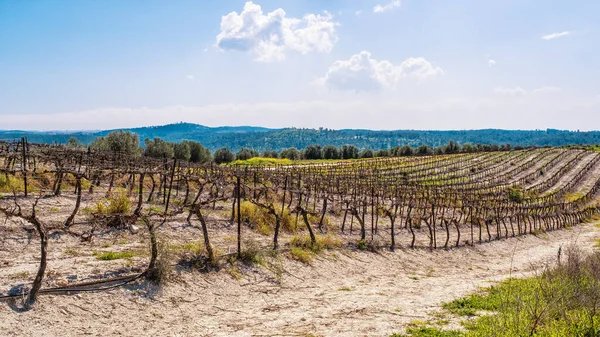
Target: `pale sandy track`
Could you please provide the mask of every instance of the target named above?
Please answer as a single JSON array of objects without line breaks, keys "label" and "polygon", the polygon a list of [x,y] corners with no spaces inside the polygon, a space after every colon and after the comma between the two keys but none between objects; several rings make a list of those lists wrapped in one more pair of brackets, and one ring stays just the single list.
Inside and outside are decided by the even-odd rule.
[{"label": "pale sandy track", "polygon": [[425,320],[432,311],[439,310],[440,304],[510,276],[522,276],[531,272],[531,267],[555,258],[559,247],[575,242],[586,249],[591,249],[596,238],[600,237],[600,229],[588,223],[573,229],[488,243],[471,248],[465,247],[450,251],[400,250],[395,253],[383,252],[379,254],[348,251],[344,250],[326,253],[309,266],[282,258],[284,270],[281,284],[277,283],[274,274],[264,269],[249,268],[243,271],[243,278],[239,281],[225,271],[208,274],[184,272],[180,274],[180,280],[157,292],[151,287],[142,285],[103,292],[64,296],[42,296],[36,308],[30,312],[16,313],[4,302],[0,303],[0,336],[114,336],[305,336],[309,334],[328,336],[386,336],[394,332],[400,332],[407,323],[414,319]]}]

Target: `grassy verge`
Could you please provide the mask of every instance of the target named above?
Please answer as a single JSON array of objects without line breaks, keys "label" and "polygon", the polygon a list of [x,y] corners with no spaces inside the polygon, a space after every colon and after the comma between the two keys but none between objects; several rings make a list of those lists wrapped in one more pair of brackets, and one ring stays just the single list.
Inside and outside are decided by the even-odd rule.
[{"label": "grassy verge", "polygon": [[405,335],[393,335],[395,336],[438,337],[452,336],[485,337],[494,336],[600,336],[600,251],[585,257],[577,248],[569,247],[563,261],[552,268],[548,268],[536,276],[522,279],[508,279],[495,286],[484,289],[478,292],[442,305],[444,309],[455,316],[463,319],[462,323],[464,331],[447,331],[432,327],[424,326],[408,328]]}]

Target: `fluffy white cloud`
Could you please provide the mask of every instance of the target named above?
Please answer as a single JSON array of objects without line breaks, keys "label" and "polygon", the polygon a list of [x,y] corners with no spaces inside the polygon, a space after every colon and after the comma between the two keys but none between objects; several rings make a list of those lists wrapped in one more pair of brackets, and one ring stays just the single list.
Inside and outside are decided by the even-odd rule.
[{"label": "fluffy white cloud", "polygon": [[488,66],[491,67],[495,65],[496,65],[496,61],[493,59],[489,59],[488,62]]},{"label": "fluffy white cloud", "polygon": [[509,88],[505,87],[497,87],[493,89],[494,93],[503,95],[512,96],[523,96],[531,94],[532,95],[539,95],[552,94],[560,92],[561,88],[553,86],[544,86],[528,91],[520,87]]},{"label": "fluffy white cloud", "polygon": [[542,36],[542,39],[545,40],[550,40],[566,36],[570,35],[570,31],[562,31],[564,32],[559,32],[546,35]]},{"label": "fluffy white cloud", "polygon": [[360,53],[353,55],[347,60],[339,60],[334,62],[329,68],[325,76],[317,80],[318,83],[330,88],[343,90],[366,91],[372,91],[384,88],[394,88],[400,80],[407,77],[411,77],[421,79],[432,76],[443,75],[443,70],[421,57],[412,57],[405,60],[399,65],[394,65],[390,61],[384,60],[379,61],[371,57],[371,53],[367,51],[361,51]]},{"label": "fluffy white cloud", "polygon": [[307,14],[302,18],[287,18],[284,10],[280,8],[264,15],[261,6],[247,1],[241,13],[231,12],[221,18],[220,32],[217,36],[216,41],[217,47],[222,50],[228,50],[249,51],[255,54],[257,61],[266,62],[278,61],[284,59],[287,52],[293,51],[305,54],[311,52],[330,52],[338,39],[335,29],[337,25],[333,20],[332,14],[327,13],[323,15]]},{"label": "fluffy white cloud", "polygon": [[400,0],[396,0],[384,5],[377,4],[373,9],[373,12],[376,13],[383,13],[392,10],[392,9],[400,7],[401,3],[401,1]]}]

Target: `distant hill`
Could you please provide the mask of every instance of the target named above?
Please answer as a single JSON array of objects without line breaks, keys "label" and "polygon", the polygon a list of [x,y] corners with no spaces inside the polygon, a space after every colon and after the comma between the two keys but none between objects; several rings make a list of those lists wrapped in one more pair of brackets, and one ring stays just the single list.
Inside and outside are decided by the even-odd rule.
[{"label": "distant hill", "polygon": [[[379,131],[355,129],[332,130],[328,129],[303,129],[295,128],[273,129],[250,126],[228,127],[210,127],[188,123],[178,123],[161,126],[154,126],[124,129],[138,134],[142,143],[145,138],[158,137],[168,141],[194,140],[200,142],[212,151],[225,146],[236,152],[243,147],[252,148],[258,151],[271,150],[280,150],[291,147],[302,148],[314,144],[339,146],[349,144],[362,148],[380,149],[403,145],[417,146],[425,144],[435,147],[445,144],[452,139],[460,144],[468,143],[475,144],[510,144],[514,146],[558,146],[575,144],[579,145],[600,144],[600,131],[581,132],[550,129],[546,130],[509,130],[491,129],[450,131],[412,130]],[[67,132],[41,132],[12,130],[0,131],[0,140],[10,140],[28,136],[29,142],[48,143],[66,143],[70,137],[74,137],[87,145],[98,136],[103,136],[115,130]]]}]

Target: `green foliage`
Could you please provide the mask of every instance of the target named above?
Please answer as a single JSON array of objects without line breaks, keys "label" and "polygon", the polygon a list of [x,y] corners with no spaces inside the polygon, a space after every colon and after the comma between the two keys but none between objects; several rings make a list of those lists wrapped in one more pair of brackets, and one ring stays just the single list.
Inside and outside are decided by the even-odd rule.
[{"label": "green foliage", "polygon": [[261,157],[256,157],[246,160],[237,160],[231,163],[231,165],[290,165],[294,163],[291,160],[287,159],[285,159],[267,158]]},{"label": "green foliage", "polygon": [[389,337],[460,337],[465,335],[461,332],[456,330],[442,330],[437,328],[422,326],[416,327],[410,327],[406,329],[406,334],[393,334]]},{"label": "green foliage", "polygon": [[518,186],[514,186],[509,189],[508,194],[508,199],[513,202],[519,203],[523,202],[524,197],[523,195],[523,191],[522,187]]},{"label": "green foliage", "polygon": [[312,243],[310,236],[306,235],[302,236],[295,236],[290,239],[290,253],[292,258],[306,264],[311,264],[315,255],[327,249],[332,249],[340,247],[342,244],[340,240],[329,235],[323,236],[317,234],[315,244]]},{"label": "green foliage", "polygon": [[104,199],[95,204],[95,208],[91,211],[97,214],[107,215],[128,214],[131,213],[132,203],[125,191],[120,191],[114,195]]},{"label": "green foliage", "polygon": [[308,235],[304,235],[302,236],[295,236],[290,239],[290,247],[304,248],[309,250],[314,253],[318,253],[326,249],[333,249],[341,247],[342,243],[340,240],[330,235],[316,235],[315,237],[316,241],[314,245]]},{"label": "green foliage", "polygon": [[262,157],[267,158],[278,158],[279,156],[277,152],[275,151],[265,151],[262,153]]},{"label": "green foliage", "polygon": [[584,258],[581,252],[570,246],[565,257],[566,261],[552,269],[548,269],[536,276],[524,279],[509,279],[480,293],[445,304],[444,307],[458,315],[477,315],[486,312],[492,312],[464,322],[467,331],[466,336],[589,336],[600,336],[600,252],[596,252],[591,256]]},{"label": "green foliage", "polygon": [[24,190],[24,185],[22,180],[17,178],[12,175],[5,176],[7,175],[4,174],[0,174],[0,192],[7,193],[11,193],[14,191],[19,192]]},{"label": "green foliage", "polygon": [[374,153],[373,151],[369,149],[364,149],[366,150],[361,151],[359,155],[360,158],[372,158],[374,157]]},{"label": "green foliage", "polygon": [[395,157],[406,156],[412,156],[414,153],[414,149],[407,145],[404,146],[397,146],[391,149],[390,154]]},{"label": "green foliage", "polygon": [[227,148],[222,148],[215,151],[215,152],[213,156],[214,157],[214,161],[218,164],[229,163],[235,160],[235,157],[233,153]]},{"label": "green foliage", "polygon": [[111,132],[105,137],[98,137],[90,144],[90,148],[95,151],[108,151],[130,155],[139,155],[143,152],[139,146],[139,140],[138,135],[129,131],[118,130]]},{"label": "green foliage", "polygon": [[180,160],[189,161],[191,157],[191,150],[190,145],[186,142],[182,142],[180,143],[175,143],[173,147],[174,151],[174,158]]},{"label": "green foliage", "polygon": [[313,259],[313,253],[309,250],[304,249],[299,247],[291,247],[290,250],[290,254],[292,258],[296,260],[305,264],[311,264]]},{"label": "green foliage", "polygon": [[300,160],[301,158],[300,152],[295,148],[291,147],[293,148],[291,148],[281,151],[280,156],[280,158],[284,159],[295,160]]},{"label": "green foliage", "polygon": [[431,155],[434,153],[432,148],[429,146],[425,144],[421,145],[417,148],[415,153],[418,155]]},{"label": "green foliage", "polygon": [[446,154],[455,154],[460,152],[461,151],[461,147],[455,142],[451,140],[452,141],[449,141],[447,145],[443,148],[443,152]]},{"label": "green foliage", "polygon": [[75,149],[84,149],[85,147],[85,145],[81,143],[74,137],[70,137],[66,144],[65,145],[70,148]]},{"label": "green foliage", "polygon": [[324,159],[323,158],[323,151],[320,145],[309,145],[303,152],[303,159],[312,160]]},{"label": "green foliage", "polygon": [[184,141],[184,143],[187,143],[190,149],[190,161],[196,163],[209,163],[212,159],[210,151],[201,144],[201,143],[193,141]]},{"label": "green foliage", "polygon": [[340,151],[339,151],[337,147],[330,145],[328,145],[323,148],[323,159],[341,159]]},{"label": "green foliage", "polygon": [[265,252],[263,248],[261,247],[259,243],[251,239],[244,240],[243,248],[240,255],[240,260],[247,264],[255,264],[264,265],[264,256]]},{"label": "green foliage", "polygon": [[475,316],[478,311],[492,311],[496,309],[500,306],[502,298],[502,293],[498,287],[490,287],[483,292],[469,295],[463,298],[457,299],[451,302],[442,304],[442,307],[452,313],[459,316]]},{"label": "green foliage", "polygon": [[[241,220],[249,225],[255,230],[264,235],[270,235],[273,233],[275,225],[275,218],[266,208],[257,206],[248,201],[243,201],[240,205]],[[282,209],[281,204],[275,204],[274,206],[278,213],[281,217],[281,229],[290,232],[295,232],[296,230],[293,219],[287,207],[281,215],[278,211]]]},{"label": "green foliage", "polygon": [[359,156],[359,151],[357,147],[353,145],[343,145],[341,148],[341,158],[344,159],[357,159]]},{"label": "green foliage", "polygon": [[[193,140],[201,143],[212,151],[225,146],[237,152],[241,147],[249,147],[260,151],[269,150],[280,151],[291,147],[302,148],[312,144],[332,145],[338,147],[348,144],[362,149],[367,148],[376,149],[407,145],[413,147],[425,144],[432,146],[439,146],[452,140],[460,144],[495,144],[495,150],[500,149],[499,144],[512,144],[514,148],[532,146],[565,146],[571,144],[600,144],[600,131],[582,132],[555,130],[499,130],[498,129],[443,131],[398,130],[394,131],[307,129],[296,128],[278,129],[269,129],[257,127],[219,127],[213,128],[187,123],[177,123],[168,125],[138,128],[128,130],[138,134],[141,139],[159,137],[172,142],[178,142],[183,139]],[[71,136],[88,145],[97,137],[106,135],[106,130],[94,133],[86,132],[57,133],[49,132],[0,131],[0,139],[19,139],[27,136],[30,142],[65,144]],[[494,150],[492,146],[484,147],[480,145],[481,150]],[[288,158],[294,160],[299,158]]]},{"label": "green foliage", "polygon": [[258,152],[251,149],[243,148],[241,150],[236,153],[236,160],[247,160],[255,157],[259,157],[259,156]]},{"label": "green foliage", "polygon": [[135,253],[130,251],[126,251],[116,252],[112,251],[104,252],[100,252],[94,251],[93,254],[96,258],[98,260],[108,261],[112,260],[123,259],[129,259],[135,256]]},{"label": "green foliage", "polygon": [[471,153],[476,152],[476,150],[478,150],[469,143],[465,143],[467,144],[463,144],[463,146],[461,148],[461,152],[466,153]]},{"label": "green foliage", "polygon": [[380,149],[382,150],[378,150],[375,154],[376,157],[389,157],[390,155],[390,151],[386,149]]},{"label": "green foliage", "polygon": [[174,145],[159,138],[154,138],[153,140],[149,139],[145,139],[144,143],[145,145],[144,155],[149,157],[158,158],[166,158],[170,159],[174,157]]}]

